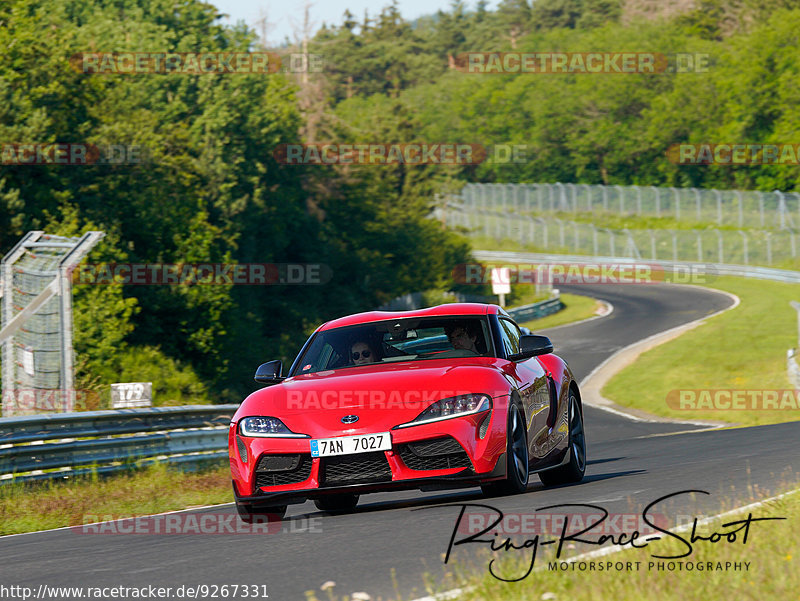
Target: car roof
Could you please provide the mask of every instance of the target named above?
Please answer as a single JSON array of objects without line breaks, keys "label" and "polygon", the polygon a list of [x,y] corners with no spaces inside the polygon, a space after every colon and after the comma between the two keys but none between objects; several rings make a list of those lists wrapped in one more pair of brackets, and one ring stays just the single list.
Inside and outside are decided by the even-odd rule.
[{"label": "car roof", "polygon": [[364,324],[379,321],[425,317],[448,316],[465,316],[469,315],[480,316],[494,314],[505,314],[504,310],[497,305],[478,303],[449,303],[427,308],[407,311],[373,311],[350,315],[327,322],[320,327],[319,331],[327,330],[340,327]]}]

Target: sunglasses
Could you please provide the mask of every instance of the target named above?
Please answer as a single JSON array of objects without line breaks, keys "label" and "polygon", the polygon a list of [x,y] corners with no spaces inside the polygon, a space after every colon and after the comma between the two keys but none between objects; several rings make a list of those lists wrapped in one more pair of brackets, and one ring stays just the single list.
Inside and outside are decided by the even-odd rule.
[{"label": "sunglasses", "polygon": [[369,350],[365,350],[360,353],[358,352],[353,352],[351,356],[353,360],[357,360],[361,357],[365,358],[369,358],[371,356],[371,352]]}]

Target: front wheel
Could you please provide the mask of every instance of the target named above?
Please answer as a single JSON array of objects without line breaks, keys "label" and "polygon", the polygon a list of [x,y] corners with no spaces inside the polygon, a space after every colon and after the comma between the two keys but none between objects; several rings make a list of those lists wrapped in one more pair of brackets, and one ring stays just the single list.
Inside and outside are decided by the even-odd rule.
[{"label": "front wheel", "polygon": [[586,464],[586,443],[582,413],[574,392],[570,391],[569,404],[569,444],[570,462],[557,468],[539,473],[539,478],[545,486],[552,486],[580,482],[584,476]]},{"label": "front wheel", "polygon": [[264,507],[255,507],[251,505],[236,502],[236,506],[237,512],[241,521],[248,524],[257,524],[282,521],[287,511],[287,505]]},{"label": "front wheel", "polygon": [[483,493],[489,495],[505,495],[518,494],[526,491],[529,477],[529,461],[526,425],[519,408],[516,404],[512,404],[509,411],[507,430],[506,465],[506,479],[499,482],[492,482],[481,486]]}]

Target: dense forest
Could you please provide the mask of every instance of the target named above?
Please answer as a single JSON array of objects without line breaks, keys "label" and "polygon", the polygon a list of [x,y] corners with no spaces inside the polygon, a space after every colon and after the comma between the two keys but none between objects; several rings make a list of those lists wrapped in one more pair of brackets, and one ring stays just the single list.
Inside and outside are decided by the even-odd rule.
[{"label": "dense forest", "polygon": [[[251,388],[252,369],[263,360],[292,357],[310,330],[329,318],[374,307],[410,290],[452,290],[451,269],[470,255],[466,239],[429,218],[438,193],[466,182],[568,182],[794,190],[800,182],[797,166],[682,167],[667,160],[666,149],[677,142],[796,143],[800,127],[800,55],[800,2],[793,0],[686,1],[605,0],[503,0],[495,11],[456,0],[445,10],[410,23],[392,3],[376,14],[343,14],[341,24],[326,24],[307,36],[307,51],[321,58],[321,70],[264,74],[86,74],[70,58],[84,52],[239,52],[269,50],[287,56],[303,51],[300,42],[267,49],[250,28],[221,26],[217,7],[194,0],[0,0],[0,143],[77,143],[141,146],[147,150],[144,163],[79,166],[0,164],[0,252],[4,253],[29,229],[71,236],[95,228],[108,234],[89,260],[122,263],[323,263],[333,276],[323,286],[75,286],[76,363],[80,388],[106,388],[111,381],[153,380],[156,402],[237,401]],[[457,68],[464,52],[694,52],[710,58],[701,72],[646,74],[475,74]],[[427,142],[525,146],[525,161],[462,165],[285,165],[274,157],[280,145],[332,141],[343,143]]]}]

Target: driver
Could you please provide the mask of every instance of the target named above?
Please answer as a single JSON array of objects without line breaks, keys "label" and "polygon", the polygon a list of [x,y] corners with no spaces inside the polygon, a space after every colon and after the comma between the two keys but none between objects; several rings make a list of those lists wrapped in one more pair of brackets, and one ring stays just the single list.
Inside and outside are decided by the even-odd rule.
[{"label": "driver", "polygon": [[448,340],[455,350],[464,350],[473,352],[476,354],[480,354],[476,347],[476,343],[478,336],[471,324],[455,323],[445,327],[445,332],[447,336]]}]

